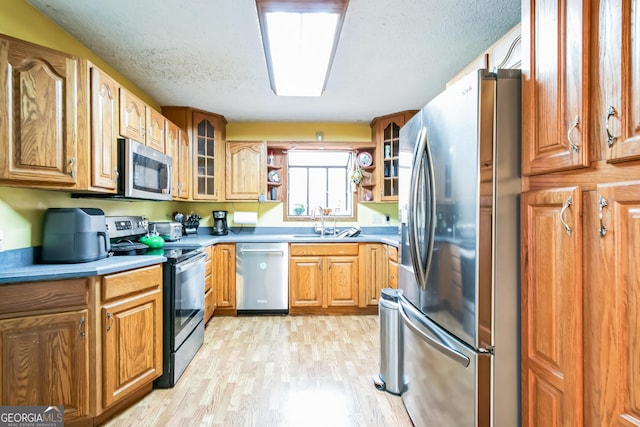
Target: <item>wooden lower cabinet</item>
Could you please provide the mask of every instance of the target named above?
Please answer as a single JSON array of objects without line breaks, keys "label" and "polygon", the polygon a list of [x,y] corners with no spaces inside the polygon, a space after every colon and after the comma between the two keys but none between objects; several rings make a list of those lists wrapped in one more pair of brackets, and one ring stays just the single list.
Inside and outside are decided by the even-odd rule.
[{"label": "wooden lower cabinet", "polygon": [[69,279],[65,280],[5,284],[0,287],[0,405],[45,405],[64,406],[65,424],[88,418],[91,414],[89,373],[94,354],[91,346],[95,339],[90,326],[93,321],[93,315],[90,309],[89,297],[92,281],[88,279]]},{"label": "wooden lower cabinet", "polygon": [[397,289],[398,285],[398,250],[396,247],[387,245],[388,263],[387,272],[388,270],[388,287],[395,288]]},{"label": "wooden lower cabinet", "polygon": [[355,243],[322,244],[290,244],[289,273],[289,314],[357,313],[363,310],[360,306],[362,290],[360,282],[361,272],[361,265],[359,244]]},{"label": "wooden lower cabinet", "polygon": [[319,256],[291,256],[289,262],[289,302],[290,310],[299,307],[323,307],[323,274],[322,267],[323,257]]},{"label": "wooden lower cabinet", "polygon": [[585,426],[640,426],[640,303],[640,272],[638,265],[640,254],[640,182],[627,184],[598,185],[595,191],[585,192],[584,205],[585,259],[598,260],[585,265],[585,369],[584,373],[585,403]]},{"label": "wooden lower cabinet", "polygon": [[236,291],[235,287],[236,281],[235,277],[236,273],[236,263],[235,242],[228,244],[219,244],[215,245],[213,251],[214,269],[216,296],[216,312],[220,315],[236,315]]},{"label": "wooden lower cabinet", "polygon": [[1,363],[0,380],[0,405],[41,405],[64,406],[65,423],[89,416],[89,387],[88,376],[89,354],[89,340],[85,332],[89,314],[87,309],[66,312],[22,317],[0,320],[0,359]]},{"label": "wooden lower cabinet", "polygon": [[213,260],[214,246],[207,246],[204,250],[207,256],[205,263],[205,282],[204,313],[204,323],[206,324],[210,319],[212,317],[217,306],[216,299],[216,276],[213,271]]},{"label": "wooden lower cabinet", "polygon": [[0,285],[0,405],[64,405],[64,425],[89,425],[98,424],[151,390],[153,380],[162,374],[162,264],[107,275],[84,278]]},{"label": "wooden lower cabinet", "polygon": [[162,374],[162,266],[153,266],[105,276],[102,281],[102,300],[101,313],[102,335],[102,407],[106,408],[127,397],[140,387],[151,382]]},{"label": "wooden lower cabinet", "polygon": [[364,304],[371,306],[377,306],[381,289],[388,286],[388,266],[387,262],[388,256],[386,245],[378,243],[368,243],[363,245],[364,249],[364,261],[363,265],[364,271]]},{"label": "wooden lower cabinet", "polygon": [[583,426],[583,316],[582,297],[582,194],[579,187],[533,191],[523,194],[521,209],[522,231],[522,253],[527,254],[522,260],[521,311],[522,361],[522,412],[523,426]]}]

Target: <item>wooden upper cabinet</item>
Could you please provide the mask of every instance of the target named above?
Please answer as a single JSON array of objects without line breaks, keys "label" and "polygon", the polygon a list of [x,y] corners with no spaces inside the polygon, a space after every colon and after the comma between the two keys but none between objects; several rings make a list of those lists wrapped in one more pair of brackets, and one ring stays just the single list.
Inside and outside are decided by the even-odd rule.
[{"label": "wooden upper cabinet", "polygon": [[267,157],[266,148],[266,142],[246,142],[234,141],[226,143],[226,189],[225,198],[228,200],[253,200],[257,201],[260,194],[265,195],[266,191],[267,172],[266,163]]},{"label": "wooden upper cabinet", "polygon": [[167,131],[166,135],[167,145],[167,149],[172,158],[172,179],[173,183],[172,194],[174,200],[188,200],[190,187],[190,171],[189,167],[191,158],[190,153],[190,146],[187,133],[183,131],[175,124],[167,120]]},{"label": "wooden upper cabinet", "polygon": [[121,87],[119,91],[120,105],[120,134],[124,137],[132,138],[142,144],[146,144],[146,104],[140,99],[125,89]]},{"label": "wooden upper cabinet", "polygon": [[531,175],[587,167],[590,161],[588,130],[589,126],[589,80],[588,76],[591,0],[524,0],[522,4],[522,92],[523,100],[522,140],[523,147],[522,158],[523,175]]},{"label": "wooden upper cabinet", "polygon": [[0,36],[0,92],[2,99],[0,103],[0,130],[1,134],[0,165],[0,179],[29,182],[33,185],[70,187],[77,183],[77,153],[78,147],[77,124],[77,72],[78,62],[76,57],[6,36]]},{"label": "wooden upper cabinet", "polygon": [[547,426],[551,427],[582,426],[583,415],[583,356],[582,236],[582,193],[579,187],[565,189],[536,191],[523,194],[521,209],[522,234],[521,239],[522,253],[527,255],[522,258],[521,304],[522,368],[522,426]]},{"label": "wooden upper cabinet", "polygon": [[117,162],[117,140],[119,136],[118,127],[119,112],[118,105],[118,94],[119,84],[107,74],[95,66],[90,67],[91,102],[90,123],[91,145],[91,187],[105,189],[115,192],[117,188],[118,167]]},{"label": "wooden upper cabinet", "polygon": [[193,118],[192,142],[193,148],[193,198],[199,200],[222,200],[221,191],[224,180],[224,139],[226,134],[225,129],[226,120],[221,116],[193,111]]},{"label": "wooden upper cabinet", "polygon": [[589,349],[589,369],[585,369],[585,390],[587,395],[585,420],[589,420],[589,426],[640,426],[640,366],[638,359],[640,344],[640,271],[637,266],[640,252],[640,186],[637,182],[630,184],[623,183],[598,186],[596,192],[588,207],[591,226],[585,229],[585,238],[594,242],[593,255],[597,271],[585,278],[585,290],[589,297],[592,322],[585,325],[585,341]]},{"label": "wooden upper cabinet", "polygon": [[593,123],[594,156],[599,159],[605,159],[610,162],[616,162],[639,159],[640,155],[640,30],[640,3],[636,0],[601,0],[598,14],[594,14],[594,27],[598,32],[594,35],[592,43],[593,51],[598,53],[598,60],[592,61],[594,76],[599,78],[593,92],[593,110],[595,119]]},{"label": "wooden upper cabinet", "polygon": [[376,144],[377,154],[374,163],[377,163],[376,172],[378,177],[377,182],[379,187],[379,191],[374,192],[374,201],[398,201],[398,172],[399,134],[400,128],[418,111],[414,110],[408,110],[388,115],[374,118],[370,125],[372,132],[372,140]]},{"label": "wooden upper cabinet", "polygon": [[152,108],[139,98],[124,88],[119,88],[120,110],[120,133],[123,137],[127,137],[163,153],[167,153],[166,144],[166,119],[163,115]]},{"label": "wooden upper cabinet", "polygon": [[162,114],[147,106],[147,121],[146,119],[147,126],[146,145],[163,153],[167,153],[166,146],[165,136],[166,128],[166,119]]},{"label": "wooden upper cabinet", "polygon": [[186,142],[190,147],[183,146],[184,153],[189,152],[192,160],[186,165],[186,170],[192,171],[191,184],[186,197],[195,200],[207,200],[212,201],[223,200],[224,183],[226,123],[224,116],[188,107],[172,106],[164,106],[161,113],[169,120],[178,126],[187,138]]}]

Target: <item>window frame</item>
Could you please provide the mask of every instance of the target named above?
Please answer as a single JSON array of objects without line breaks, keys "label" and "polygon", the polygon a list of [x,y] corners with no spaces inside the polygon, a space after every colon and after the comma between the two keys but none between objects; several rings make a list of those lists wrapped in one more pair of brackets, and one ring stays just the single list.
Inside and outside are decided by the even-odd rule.
[{"label": "window frame", "polygon": [[[321,150],[358,151],[364,149],[375,151],[376,146],[372,141],[362,142],[337,142],[293,141],[284,142],[282,141],[267,141],[267,151],[276,150],[281,153],[283,157],[282,166],[282,175],[287,177],[284,183],[282,189],[284,193],[281,201],[282,205],[283,221],[288,222],[306,222],[313,221],[310,215],[298,215],[290,216],[288,206],[289,185],[288,180],[289,168],[287,151],[292,150]],[[336,217],[336,222],[352,222],[357,221],[358,204],[361,202],[360,194],[362,190],[358,185],[353,195],[353,211],[351,216],[344,216]]]}]

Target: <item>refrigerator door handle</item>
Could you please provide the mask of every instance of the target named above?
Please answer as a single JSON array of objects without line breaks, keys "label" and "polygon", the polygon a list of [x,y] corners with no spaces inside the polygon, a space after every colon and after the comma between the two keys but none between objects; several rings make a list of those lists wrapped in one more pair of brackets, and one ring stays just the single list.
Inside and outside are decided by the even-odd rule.
[{"label": "refrigerator door handle", "polygon": [[[435,224],[432,220],[435,215],[433,165],[427,135],[427,131],[424,126],[418,134],[416,148],[414,155],[414,163],[412,167],[410,186],[410,213],[408,223],[409,230],[408,231],[410,254],[411,261],[420,289],[426,290],[427,282],[427,276],[429,271],[432,258],[433,244],[433,236],[435,229]],[[414,223],[418,215],[418,182],[423,161],[423,156],[426,152],[429,164],[429,177],[428,181],[429,187],[431,214],[428,225],[429,229],[429,240],[427,244],[426,253],[427,258],[424,267],[421,262],[422,258],[422,249],[418,243],[418,229]]]},{"label": "refrigerator door handle", "polygon": [[405,325],[418,335],[421,339],[432,347],[458,363],[464,367],[468,367],[470,363],[470,358],[454,348],[442,334],[430,327],[426,322],[432,322],[427,318],[425,316],[425,322],[421,322],[435,338],[426,333],[410,319],[411,313],[405,312],[405,307],[408,307],[412,311],[416,311],[410,305],[401,298],[399,306],[399,311]]}]

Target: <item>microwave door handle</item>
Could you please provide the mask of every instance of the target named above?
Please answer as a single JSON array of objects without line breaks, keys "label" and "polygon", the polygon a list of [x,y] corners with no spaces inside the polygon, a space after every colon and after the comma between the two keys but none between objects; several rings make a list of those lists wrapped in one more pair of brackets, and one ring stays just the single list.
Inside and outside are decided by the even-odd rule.
[{"label": "microwave door handle", "polygon": [[[439,333],[426,325],[424,325],[434,337],[431,336],[423,331],[411,318],[413,314],[405,311],[405,307],[409,308],[410,311],[415,311],[412,307],[401,298],[398,305],[400,314],[405,325],[415,333],[426,343],[446,356],[458,363],[465,368],[469,366],[470,362],[470,358],[453,347],[450,342]],[[425,320],[425,322],[429,322],[429,319],[420,314]]]}]

